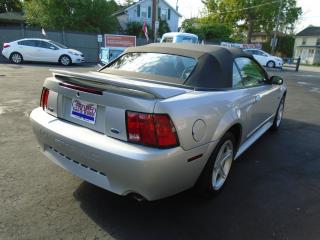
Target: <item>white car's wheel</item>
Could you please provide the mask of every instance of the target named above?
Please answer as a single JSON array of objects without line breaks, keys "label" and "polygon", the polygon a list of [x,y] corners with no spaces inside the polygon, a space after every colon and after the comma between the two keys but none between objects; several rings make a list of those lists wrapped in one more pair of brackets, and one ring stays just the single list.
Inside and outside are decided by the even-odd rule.
[{"label": "white car's wheel", "polygon": [[15,52],[11,54],[10,57],[10,61],[13,63],[17,64],[21,64],[23,62],[23,58],[21,54],[16,52]]},{"label": "white car's wheel", "polygon": [[62,55],[59,60],[59,63],[64,66],[68,66],[72,64],[71,58],[70,57],[66,55]]},{"label": "white car's wheel", "polygon": [[273,61],[268,61],[266,65],[268,68],[274,68],[275,66],[275,62]]},{"label": "white car's wheel", "polygon": [[226,182],[228,178],[231,167],[234,159],[236,147],[234,135],[230,131],[222,137],[211,156],[208,161],[204,169],[195,186],[195,191],[203,195],[214,195],[218,193],[222,189]]}]

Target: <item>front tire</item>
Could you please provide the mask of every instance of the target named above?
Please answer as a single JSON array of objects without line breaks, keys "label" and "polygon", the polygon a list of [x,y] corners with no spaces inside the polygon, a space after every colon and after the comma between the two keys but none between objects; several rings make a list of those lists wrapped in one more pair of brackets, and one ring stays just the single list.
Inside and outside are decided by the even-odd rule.
[{"label": "front tire", "polygon": [[268,68],[275,68],[275,62],[273,61],[268,61],[266,65]]},{"label": "front tire", "polygon": [[208,196],[213,196],[219,193],[226,183],[228,179],[228,177],[234,158],[236,150],[236,141],[234,136],[231,132],[227,132],[221,139],[213,152],[206,165],[195,186],[195,190],[198,194]]},{"label": "front tire", "polygon": [[21,54],[17,52],[15,52],[11,54],[10,57],[10,61],[15,64],[19,64],[23,63],[23,58]]},{"label": "front tire", "polygon": [[68,66],[72,64],[72,61],[70,57],[66,55],[62,55],[59,60],[59,63],[64,66]]}]

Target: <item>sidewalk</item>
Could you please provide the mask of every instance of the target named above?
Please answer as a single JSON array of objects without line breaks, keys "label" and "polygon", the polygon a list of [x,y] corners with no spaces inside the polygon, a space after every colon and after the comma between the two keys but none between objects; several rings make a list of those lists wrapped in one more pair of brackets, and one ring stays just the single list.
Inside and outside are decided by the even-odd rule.
[{"label": "sidewalk", "polygon": [[299,70],[300,71],[305,71],[319,73],[320,75],[320,66],[308,66],[300,65]]}]

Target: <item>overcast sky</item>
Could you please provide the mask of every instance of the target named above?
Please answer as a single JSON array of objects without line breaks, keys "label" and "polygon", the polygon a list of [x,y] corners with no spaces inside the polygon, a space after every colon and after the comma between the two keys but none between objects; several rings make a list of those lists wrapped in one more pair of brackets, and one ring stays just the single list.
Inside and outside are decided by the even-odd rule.
[{"label": "overcast sky", "polygon": [[[297,0],[298,4],[298,6],[302,7],[303,13],[303,14],[298,23],[296,27],[296,32],[300,31],[306,27],[310,25],[320,26],[320,0]],[[196,17],[200,15],[202,8],[203,10],[203,5],[200,0],[178,0],[179,11],[184,17],[185,18]],[[174,7],[176,6],[176,4],[177,0],[168,0],[166,1]],[[119,0],[120,3],[123,0]]]}]

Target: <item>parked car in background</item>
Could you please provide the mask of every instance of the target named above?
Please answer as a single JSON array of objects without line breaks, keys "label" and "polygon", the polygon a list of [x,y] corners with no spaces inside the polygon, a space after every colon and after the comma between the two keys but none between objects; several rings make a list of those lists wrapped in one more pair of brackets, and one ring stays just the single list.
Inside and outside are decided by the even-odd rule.
[{"label": "parked car in background", "polygon": [[198,36],[194,34],[188,33],[174,32],[164,33],[163,35],[160,42],[163,43],[198,43]]},{"label": "parked car in background", "polygon": [[101,47],[100,50],[99,59],[100,57],[100,63],[103,65],[107,64],[112,61],[124,52],[126,48],[122,47]]},{"label": "parked car in background", "polygon": [[242,50],[253,55],[254,58],[263,66],[265,66],[271,68],[282,68],[283,64],[283,59],[276,56],[274,56],[262,50],[256,49],[246,49]]},{"label": "parked car in background", "polygon": [[45,39],[30,38],[26,38],[15,41],[3,44],[2,55],[13,63],[17,64],[21,64],[25,61],[44,62],[50,62],[59,63],[62,65],[66,66],[70,65],[74,63],[84,63],[84,56],[81,52],[67,47],[57,42],[51,40]]},{"label": "parked car in background", "polygon": [[182,44],[151,44],[145,46],[129,48],[118,58],[96,72],[81,73],[59,70],[53,70],[53,76],[46,79],[44,83],[39,107],[32,111],[30,119],[42,152],[56,164],[85,180],[119,195],[132,195],[139,199],[155,200],[169,196],[193,187],[201,194],[211,195],[219,192],[227,180],[233,161],[238,157],[269,129],[278,130],[282,119],[287,88],[280,77],[269,77],[267,73],[252,56],[239,49],[208,45]]}]

